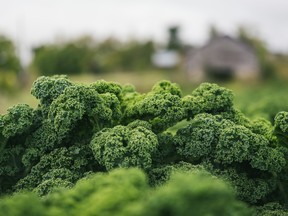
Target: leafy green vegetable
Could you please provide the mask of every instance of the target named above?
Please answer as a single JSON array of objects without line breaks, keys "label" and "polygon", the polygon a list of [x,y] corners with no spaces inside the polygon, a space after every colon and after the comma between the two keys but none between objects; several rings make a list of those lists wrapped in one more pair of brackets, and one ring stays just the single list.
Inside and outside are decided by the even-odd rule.
[{"label": "leafy green vegetable", "polygon": [[0,200],[0,215],[11,216],[37,215],[40,216],[72,216],[76,215],[89,216],[95,215],[124,216],[138,216],[151,215],[155,216],[168,215],[187,216],[192,214],[201,216],[208,215],[252,215],[253,211],[246,206],[243,202],[237,200],[230,187],[222,181],[204,172],[192,173],[187,173],[177,172],[173,173],[170,180],[162,186],[155,188],[150,188],[143,170],[131,169],[116,169],[107,174],[98,173],[81,180],[71,189],[59,189],[51,193],[42,199],[38,198],[32,193],[21,193],[11,197],[5,197]]},{"label": "leafy green vegetable", "polygon": [[113,128],[106,128],[95,134],[90,144],[96,160],[108,170],[119,167],[133,167],[133,166],[145,169],[145,170],[151,168],[152,164],[152,155],[156,151],[158,144],[157,136],[150,130],[142,126],[141,122],[137,121],[131,123],[127,126],[118,125]]},{"label": "leafy green vegetable", "polygon": [[[250,119],[233,106],[233,92],[215,84],[203,83],[190,94],[183,97],[179,85],[164,80],[154,85],[149,93],[138,93],[132,85],[125,86],[101,80],[88,85],[73,83],[64,76],[53,77],[41,77],[34,82],[31,93],[40,101],[36,110],[22,103],[9,109],[7,114],[0,116],[0,195],[15,195],[0,202],[0,211],[12,215],[19,215],[25,211],[29,215],[162,215],[245,215],[252,215],[243,202],[256,208],[255,214],[274,214],[287,213],[288,199],[288,111],[279,112],[275,118],[275,124],[263,119]],[[38,205],[36,210],[29,212],[30,198]],[[114,171],[115,168],[130,168],[135,166],[143,171],[132,169]],[[26,194],[22,191],[29,191],[41,196],[42,201],[33,195]],[[271,208],[270,203],[279,203]],[[230,185],[223,184],[222,179]],[[18,210],[13,208],[13,202]]]}]

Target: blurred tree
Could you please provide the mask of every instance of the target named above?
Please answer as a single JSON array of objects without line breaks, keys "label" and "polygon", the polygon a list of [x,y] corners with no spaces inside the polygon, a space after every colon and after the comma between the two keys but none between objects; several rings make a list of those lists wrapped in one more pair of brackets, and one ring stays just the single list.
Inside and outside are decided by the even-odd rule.
[{"label": "blurred tree", "polygon": [[8,38],[2,35],[0,35],[0,88],[3,90],[12,90],[17,84],[17,75],[18,75],[21,68],[20,63],[20,61],[16,54],[16,51],[15,46],[12,41]]},{"label": "blurred tree", "polygon": [[107,57],[109,59],[107,59],[110,64],[111,65],[106,65],[106,67],[111,69],[112,70],[142,70],[149,69],[153,67],[151,61],[151,56],[154,52],[154,45],[153,41],[141,42],[133,40],[119,46],[113,53]]},{"label": "blurred tree", "polygon": [[41,75],[50,75],[59,73],[70,74],[76,74],[84,72],[91,72],[96,73],[108,71],[123,70],[138,70],[149,69],[152,67],[151,56],[154,51],[154,45],[152,41],[143,42],[132,40],[125,43],[122,43],[115,39],[109,38],[103,41],[96,43],[92,38],[86,37],[64,43],[40,46],[34,49],[34,57],[33,64]]},{"label": "blurred tree", "polygon": [[83,37],[76,40],[67,42],[62,44],[57,44],[47,45],[41,46],[34,48],[34,56],[33,63],[36,68],[41,75],[50,75],[59,73],[64,74],[76,74],[80,73],[84,71],[93,71],[99,69],[96,68],[93,60],[95,55],[93,48],[93,40],[88,37]]},{"label": "blurred tree", "polygon": [[255,34],[253,34],[251,30],[247,27],[241,25],[238,29],[238,35],[239,39],[250,45],[255,51],[258,58],[261,72],[264,79],[270,79],[275,77],[276,71],[275,65],[273,63],[271,59],[271,55],[264,41],[259,37]]},{"label": "blurred tree", "polygon": [[117,63],[117,59],[115,59],[115,53],[120,49],[121,45],[121,43],[117,40],[116,39],[111,37],[104,40],[97,44],[97,46],[95,52],[95,60],[96,66],[99,72],[101,71],[104,72],[114,70]]},{"label": "blurred tree", "polygon": [[4,36],[2,35],[0,35],[0,70],[3,71],[12,71],[16,73],[18,73],[20,69],[20,61],[18,57],[16,56],[16,52],[15,47],[12,41]]}]

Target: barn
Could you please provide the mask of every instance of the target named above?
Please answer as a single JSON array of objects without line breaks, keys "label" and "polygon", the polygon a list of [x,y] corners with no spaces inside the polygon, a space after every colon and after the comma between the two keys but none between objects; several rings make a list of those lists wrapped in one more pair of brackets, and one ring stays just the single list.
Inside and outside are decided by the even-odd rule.
[{"label": "barn", "polygon": [[215,80],[229,80],[234,79],[245,80],[258,79],[260,76],[260,71],[258,59],[256,54],[252,47],[245,43],[237,39],[227,36],[215,36],[210,39],[207,44],[199,48],[195,48],[188,52],[186,59],[186,67],[189,79],[194,81]]}]

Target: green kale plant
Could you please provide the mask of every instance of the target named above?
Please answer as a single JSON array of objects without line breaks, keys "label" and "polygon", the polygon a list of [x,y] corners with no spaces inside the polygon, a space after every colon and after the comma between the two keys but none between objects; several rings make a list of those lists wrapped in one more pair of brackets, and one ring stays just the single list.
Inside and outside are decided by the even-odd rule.
[{"label": "green kale plant", "polygon": [[[251,120],[235,107],[233,101],[233,92],[215,84],[203,83],[190,94],[183,96],[180,88],[177,84],[166,81],[157,82],[149,93],[138,93],[132,85],[122,85],[101,80],[88,85],[73,83],[65,76],[39,77],[34,83],[31,92],[39,101],[38,107],[34,109],[22,103],[9,109],[6,114],[0,116],[0,195],[16,195],[6,199],[0,207],[13,213],[13,199],[16,205],[25,212],[32,204],[27,204],[27,208],[22,202],[30,202],[29,197],[40,205],[34,211],[45,211],[44,215],[65,215],[62,211],[71,207],[71,215],[92,215],[92,210],[97,215],[187,215],[192,212],[198,215],[221,215],[220,208],[227,215],[275,214],[287,212],[288,202],[288,114],[285,110],[277,114],[273,123],[263,119]],[[97,181],[87,180],[85,187],[77,190],[79,182],[95,174],[103,186],[98,194]],[[130,168],[135,166],[142,171],[117,171],[113,174],[115,168]],[[210,178],[190,177],[204,172]],[[34,195],[27,195],[24,191],[35,193],[44,199],[40,200]],[[256,210],[248,211],[243,202]],[[173,177],[176,172],[181,172],[182,177]],[[150,187],[156,192],[148,192]],[[118,190],[119,195],[111,193]],[[82,202],[86,195],[88,200]],[[144,174],[148,179],[146,184]],[[124,184],[122,189],[118,184]],[[58,190],[64,190],[59,195]]]}]

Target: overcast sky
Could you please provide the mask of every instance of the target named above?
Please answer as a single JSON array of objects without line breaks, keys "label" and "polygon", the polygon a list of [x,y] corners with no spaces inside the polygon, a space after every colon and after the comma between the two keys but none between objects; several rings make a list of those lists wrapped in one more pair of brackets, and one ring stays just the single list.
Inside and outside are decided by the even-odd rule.
[{"label": "overcast sky", "polygon": [[21,54],[22,58],[28,58],[29,49],[33,46],[46,42],[52,41],[59,36],[67,38],[74,37],[85,34],[90,34],[97,38],[102,38],[110,36],[120,37],[122,39],[134,38],[155,39],[159,41],[166,39],[166,30],[168,26],[175,25],[181,26],[181,36],[184,41],[191,44],[201,44],[206,40],[208,29],[210,24],[214,24],[221,30],[229,34],[234,33],[239,25],[247,25],[253,28],[253,31],[258,32],[259,36],[265,40],[270,48],[277,51],[288,51],[288,0],[282,0],[180,0],[71,0],[0,0],[0,33],[4,34],[10,37],[20,45]]}]

